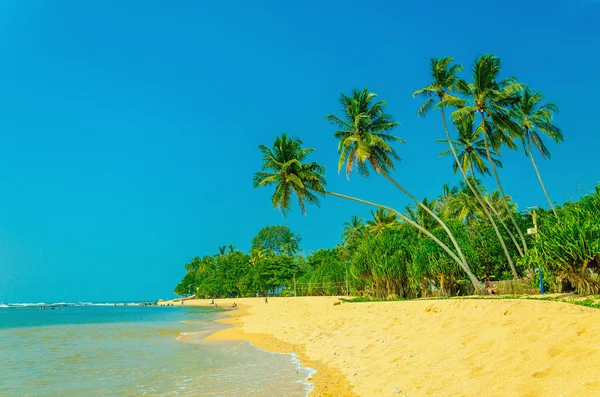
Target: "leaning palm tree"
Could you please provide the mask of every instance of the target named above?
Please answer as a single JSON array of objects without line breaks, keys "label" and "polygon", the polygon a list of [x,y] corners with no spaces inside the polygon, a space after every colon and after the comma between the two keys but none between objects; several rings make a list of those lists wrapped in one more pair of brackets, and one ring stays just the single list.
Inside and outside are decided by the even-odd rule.
[{"label": "leaning palm tree", "polygon": [[519,101],[511,110],[510,114],[513,119],[518,122],[522,130],[522,142],[526,155],[530,157],[535,171],[545,196],[556,218],[558,219],[557,213],[550,199],[543,182],[535,161],[532,149],[532,143],[538,150],[543,158],[549,159],[551,156],[539,133],[544,133],[558,143],[563,141],[563,135],[560,129],[552,123],[554,113],[558,112],[558,108],[555,104],[550,102],[543,104],[544,96],[540,93],[533,91],[528,87],[525,87]]},{"label": "leaning palm tree", "polygon": [[[429,85],[422,89],[416,91],[413,95],[423,97],[427,100],[421,107],[418,112],[419,116],[424,116],[434,107],[440,108],[446,139],[455,160],[454,169],[460,171],[463,179],[491,223],[498,239],[499,239],[508,262],[515,278],[517,277],[516,269],[492,215],[486,207],[486,205],[474,187],[469,182],[464,165],[465,156],[459,158],[454,147],[448,128],[445,113],[445,107],[452,106],[464,106],[464,101],[453,93],[460,91],[461,81],[456,74],[462,70],[462,66],[458,64],[453,64],[453,58],[449,57],[439,59],[434,57],[430,61],[430,67],[432,79]],[[472,130],[472,121],[475,117],[465,117],[456,124],[463,127],[463,130]],[[463,136],[472,135],[464,132]],[[437,104],[434,102],[437,96]],[[478,162],[480,167],[482,162]],[[476,150],[473,154],[477,154]]]},{"label": "leaning palm tree", "polygon": [[326,181],[323,167],[316,163],[308,163],[304,162],[308,154],[315,149],[302,148],[302,141],[297,138],[291,138],[284,134],[276,138],[272,148],[260,144],[259,148],[263,157],[262,170],[254,174],[253,183],[255,188],[270,186],[275,186],[275,191],[271,199],[273,207],[281,209],[284,213],[290,209],[291,197],[295,195],[302,210],[305,214],[305,202],[319,205],[321,195],[328,195],[353,201],[394,212],[397,216],[429,237],[449,255],[462,269],[467,275],[477,291],[482,289],[482,285],[462,259],[457,256],[450,248],[430,232],[400,212],[390,207],[349,196],[332,192],[326,190]]},{"label": "leaning palm tree", "polygon": [[[463,80],[457,80],[457,89],[468,100],[444,100],[438,106],[454,106],[459,108],[452,113],[452,118],[456,123],[460,123],[466,118],[480,116],[481,122],[476,130],[483,135],[488,161],[499,189],[503,198],[506,196],[495,165],[492,159],[492,151],[491,146],[498,151],[501,145],[506,145],[510,148],[516,147],[513,140],[521,136],[519,126],[510,118],[510,108],[517,102],[519,93],[522,89],[522,85],[516,82],[514,78],[499,80],[501,65],[501,59],[493,55],[487,54],[476,59],[472,74],[473,82],[470,84]],[[505,206],[514,227],[519,234],[524,251],[527,252],[527,245],[523,234],[509,210],[508,205],[505,199]]]},{"label": "leaning palm tree", "polygon": [[[474,127],[474,118],[470,116],[464,118],[461,123],[456,125],[459,136],[457,141],[450,141],[451,149],[440,153],[441,156],[452,153],[456,155],[456,160],[453,164],[453,169],[455,173],[460,169],[465,171],[465,184],[471,191],[473,197],[482,207],[483,212],[487,216],[495,230],[498,228],[493,217],[488,210],[489,209],[498,219],[514,244],[520,256],[523,257],[524,253],[515,236],[506,224],[496,209],[489,201],[484,194],[484,190],[478,180],[474,179],[476,172],[482,176],[492,175],[484,159],[487,155],[484,141]],[[498,167],[502,167],[501,161],[496,158],[495,151],[491,157],[494,164]],[[513,269],[512,259],[507,248],[504,252],[510,267]],[[501,246],[505,247],[502,235],[499,231],[495,234],[500,241]],[[438,140],[438,142],[447,142],[444,140]],[[470,173],[470,177],[466,176]]]},{"label": "leaning palm tree", "polygon": [[349,97],[342,93],[339,100],[343,114],[342,118],[332,114],[325,118],[339,129],[333,135],[339,140],[338,149],[340,155],[338,163],[338,172],[340,172],[345,162],[345,173],[348,178],[354,166],[362,176],[369,177],[369,164],[376,173],[382,175],[437,221],[443,228],[450,239],[464,265],[468,267],[467,261],[458,243],[447,225],[432,211],[390,176],[390,171],[394,170],[394,162],[400,159],[394,148],[390,144],[404,141],[390,133],[398,126],[399,122],[394,121],[392,115],[385,112],[386,101],[375,101],[376,94],[370,93],[366,87],[361,91],[355,89]]}]

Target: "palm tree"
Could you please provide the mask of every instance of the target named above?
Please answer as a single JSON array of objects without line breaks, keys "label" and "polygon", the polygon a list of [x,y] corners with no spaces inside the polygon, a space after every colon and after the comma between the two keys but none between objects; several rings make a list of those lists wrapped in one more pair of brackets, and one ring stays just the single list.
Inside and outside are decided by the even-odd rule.
[{"label": "palm tree", "polygon": [[558,112],[558,108],[554,103],[550,103],[541,104],[544,100],[544,96],[540,93],[533,91],[526,86],[518,102],[511,110],[510,114],[513,119],[517,121],[522,129],[522,143],[526,154],[530,157],[537,176],[545,196],[556,218],[558,219],[557,213],[550,199],[543,182],[535,161],[532,149],[532,143],[538,150],[543,158],[549,159],[551,156],[549,151],[543,142],[540,133],[544,133],[558,143],[563,141],[563,135],[560,129],[552,123],[554,113]]},{"label": "palm tree", "polygon": [[[515,236],[510,230],[496,209],[485,196],[483,187],[479,181],[475,179],[475,173],[477,172],[482,175],[491,175],[489,168],[484,159],[487,155],[484,140],[479,138],[479,134],[474,127],[474,118],[470,116],[464,118],[461,123],[456,125],[459,136],[458,141],[451,141],[452,146],[459,149],[458,153],[454,152],[458,161],[453,163],[453,169],[455,174],[459,168],[465,171],[465,175],[472,174],[466,180],[466,184],[471,190],[472,195],[483,207],[484,212],[488,217],[493,226],[496,224],[494,218],[487,211],[486,205],[498,219],[514,244],[520,256],[523,257],[524,253]],[[502,167],[502,162],[496,158],[494,151],[492,159],[496,167]],[[507,249],[505,253],[510,266],[512,259]],[[452,149],[439,153],[442,156],[451,153]],[[497,239],[503,239],[498,230]],[[469,213],[461,212],[461,216],[465,216]],[[463,195],[462,199],[466,200],[468,198]],[[436,140],[439,142],[447,142],[444,140]],[[501,245],[505,243],[501,240]]]},{"label": "palm tree", "polygon": [[[428,230],[433,230],[436,226],[432,217],[430,217],[426,211],[424,211],[422,206],[418,206],[415,208],[409,205],[405,209],[409,217],[416,222]],[[429,200],[426,196],[422,202],[423,206],[430,208],[436,208],[438,205],[436,200],[429,201]]]},{"label": "palm tree", "polygon": [[[518,94],[523,88],[513,77],[498,81],[501,68],[501,59],[491,54],[485,54],[476,59],[472,74],[473,83],[469,84],[463,80],[457,80],[457,89],[468,100],[444,100],[438,105],[443,106],[455,106],[459,108],[452,113],[452,118],[456,123],[460,123],[467,117],[481,116],[481,122],[477,129],[483,136],[487,157],[497,184],[503,198],[506,196],[495,165],[492,159],[490,144],[498,151],[501,145],[506,145],[510,148],[516,148],[513,139],[520,137],[520,127],[510,118],[510,109],[518,99]],[[519,234],[524,251],[527,252],[527,245],[523,234],[508,208],[508,204],[505,199],[505,206],[512,223]]]},{"label": "palm tree", "polygon": [[[462,71],[462,66],[458,64],[453,64],[453,58],[449,57],[439,59],[434,57],[430,61],[430,65],[432,80],[428,86],[415,92],[413,96],[420,96],[426,98],[426,102],[419,110],[419,116],[425,116],[434,106],[434,98],[437,97],[438,103],[435,107],[440,109],[447,142],[455,160],[456,169],[460,171],[464,181],[471,191],[491,223],[498,239],[499,239],[508,262],[515,278],[517,278],[516,269],[492,215],[487,208],[480,195],[470,183],[463,165],[464,164],[458,156],[454,147],[448,128],[445,113],[445,106],[464,106],[464,101],[458,97],[452,94],[457,91],[460,91],[460,86],[466,85],[458,78],[457,73]],[[472,130],[472,122],[475,116],[466,114],[463,118],[454,124],[461,126],[465,137],[472,136],[468,131]],[[471,154],[476,154],[479,152],[475,151]],[[473,164],[482,162],[474,161]],[[490,155],[490,161],[493,162]]]},{"label": "palm tree", "polygon": [[229,252],[230,254],[235,252],[235,250],[236,246],[232,244],[231,244],[227,246],[228,250],[228,254]]},{"label": "palm tree", "polygon": [[219,246],[218,248],[220,256],[221,255],[225,255],[227,247],[227,246],[223,245],[225,246]]},{"label": "palm tree", "polygon": [[378,235],[382,233],[385,228],[391,227],[397,223],[397,216],[393,212],[380,208],[375,211],[371,209],[372,220],[367,221],[366,226],[371,233]]},{"label": "palm tree", "polygon": [[296,138],[291,138],[285,133],[276,138],[272,148],[260,144],[259,148],[263,155],[262,171],[255,174],[253,183],[255,188],[265,186],[276,185],[275,192],[272,197],[273,206],[281,210],[284,216],[289,209],[292,195],[296,195],[298,202],[303,214],[306,214],[305,202],[319,205],[319,198],[317,194],[325,192],[325,185],[324,168],[316,163],[302,163],[314,149],[310,148],[302,148],[302,141]]},{"label": "palm tree", "polygon": [[[458,161],[454,161],[452,165],[453,170],[456,174],[460,168],[465,171],[477,172],[482,175],[491,175],[489,168],[484,159],[487,155],[484,142],[479,133],[475,131],[474,126],[473,117],[468,117],[459,125],[457,125],[458,137],[456,141],[452,140],[449,142],[454,148],[441,152],[438,156],[444,156],[453,153],[453,149]],[[496,158],[496,154],[493,153],[492,159],[496,166],[502,167],[502,162]],[[437,142],[449,143],[444,139],[438,139]]]},{"label": "palm tree", "polygon": [[286,133],[276,138],[272,148],[268,148],[263,145],[258,146],[263,156],[262,171],[255,173],[253,183],[255,188],[275,185],[275,191],[272,197],[273,206],[287,211],[290,207],[291,196],[296,194],[300,206],[305,214],[304,201],[319,205],[319,195],[328,195],[353,201],[394,212],[399,217],[428,236],[454,260],[459,264],[477,290],[482,290],[482,285],[469,268],[451,249],[430,232],[398,211],[386,206],[342,194],[331,192],[325,189],[326,183],[324,172],[324,168],[316,163],[303,163],[307,156],[314,149],[302,148],[302,141],[297,138],[289,138]]},{"label": "palm tree", "polygon": [[385,112],[386,101],[375,101],[376,94],[370,93],[366,87],[361,91],[354,89],[350,97],[342,93],[339,100],[343,114],[341,118],[332,114],[325,117],[339,129],[333,134],[339,140],[338,151],[340,155],[338,163],[338,173],[346,162],[346,174],[347,178],[355,165],[361,175],[368,178],[370,165],[376,173],[381,174],[437,221],[443,227],[464,264],[468,268],[468,263],[451,231],[443,221],[432,211],[390,176],[389,172],[394,170],[394,160],[399,160],[399,156],[389,143],[403,142],[403,140],[391,134],[392,130],[400,124],[393,119],[391,114]]},{"label": "palm tree", "polygon": [[343,244],[345,244],[349,241],[353,240],[359,236],[362,232],[364,225],[362,218],[356,215],[353,215],[350,221],[344,223],[344,230],[341,236]]}]

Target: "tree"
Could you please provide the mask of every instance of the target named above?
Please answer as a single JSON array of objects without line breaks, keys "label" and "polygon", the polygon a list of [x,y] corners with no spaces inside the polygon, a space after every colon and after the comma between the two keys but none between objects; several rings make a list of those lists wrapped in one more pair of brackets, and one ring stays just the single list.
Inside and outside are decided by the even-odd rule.
[{"label": "tree", "polygon": [[273,253],[277,255],[295,255],[300,249],[299,245],[301,241],[301,236],[295,235],[287,226],[267,226],[262,228],[252,240],[251,250],[261,249],[264,254]]},{"label": "tree", "polygon": [[316,163],[302,163],[314,149],[310,148],[302,148],[302,141],[296,138],[291,138],[285,133],[276,138],[271,149],[263,145],[258,145],[263,157],[262,171],[255,173],[253,181],[254,188],[276,185],[272,200],[273,206],[281,210],[284,216],[289,209],[292,195],[296,195],[299,204],[304,215],[306,213],[305,202],[319,205],[318,194],[323,192],[325,188],[324,168]]},{"label": "tree", "polygon": [[343,114],[342,118],[332,114],[325,117],[339,129],[333,135],[339,140],[338,151],[340,155],[338,163],[338,173],[346,162],[346,174],[348,178],[355,164],[361,176],[369,177],[369,164],[376,173],[381,174],[431,216],[445,229],[465,268],[469,266],[460,248],[450,230],[438,216],[390,176],[389,172],[395,169],[394,161],[401,159],[390,143],[403,142],[403,140],[390,134],[399,123],[393,120],[392,115],[385,112],[386,102],[382,100],[375,102],[376,94],[370,93],[367,88],[360,91],[354,89],[350,97],[342,93],[339,100]]},{"label": "tree", "polygon": [[[490,145],[494,146],[497,153],[502,145],[506,145],[510,148],[517,148],[514,139],[520,137],[520,130],[517,124],[510,118],[510,108],[518,101],[518,95],[522,89],[522,85],[517,82],[513,77],[499,80],[501,65],[501,59],[491,54],[485,54],[476,59],[472,74],[473,83],[468,83],[462,79],[457,82],[457,88],[466,99],[466,101],[442,101],[443,106],[449,105],[459,107],[452,114],[453,120],[458,124],[463,122],[466,118],[480,116],[481,120],[477,130],[483,137],[489,164],[493,172],[494,177],[503,198],[506,196],[493,160]],[[527,245],[523,234],[512,215],[506,208],[511,220],[521,239],[524,251],[527,252]]]},{"label": "tree", "polygon": [[[263,154],[263,172],[257,172],[254,177],[254,186],[257,188],[276,184],[275,192],[272,198],[272,204],[276,207],[289,209],[289,203],[292,193],[296,194],[304,214],[306,209],[302,203],[309,193],[313,194],[310,202],[319,204],[319,195],[327,195],[361,203],[367,205],[392,211],[407,223],[421,231],[436,242],[454,260],[458,262],[478,291],[482,288],[481,284],[470,270],[467,264],[462,260],[445,244],[430,232],[400,212],[384,205],[325,190],[326,181],[323,167],[315,163],[303,163],[300,159],[305,160],[307,153],[313,152],[313,149],[302,149],[302,141],[296,138],[288,138],[286,133],[275,139],[272,150],[263,145],[258,146]],[[288,195],[282,195],[280,191],[289,191]],[[285,153],[285,156],[281,155],[274,156],[278,153]],[[264,170],[269,170],[273,173],[265,173]]]},{"label": "tree", "polygon": [[380,208],[375,211],[371,209],[372,220],[367,221],[366,225],[366,229],[371,233],[376,234],[381,234],[385,228],[394,226],[397,222],[397,217],[394,213],[384,209]]},{"label": "tree", "polygon": [[[496,235],[504,249],[504,253],[509,264],[514,273],[514,278],[518,277],[515,267],[492,215],[475,187],[470,183],[463,165],[465,160],[473,161],[480,164],[476,159],[469,156],[463,156],[463,161],[459,158],[454,147],[448,128],[445,113],[445,107],[464,107],[464,101],[453,93],[461,91],[465,90],[466,83],[458,78],[457,73],[463,70],[460,64],[453,64],[453,57],[439,58],[430,58],[430,68],[432,79],[428,86],[415,92],[412,97],[420,96],[425,98],[426,102],[419,110],[419,116],[424,116],[434,107],[435,102],[434,98],[437,97],[438,102],[435,107],[440,109],[446,138],[455,161],[455,170],[459,170],[464,181],[479,204],[492,225]],[[472,130],[474,115],[466,113],[454,121],[460,133],[466,140],[472,137]],[[467,153],[471,155],[477,155],[478,151],[474,150]],[[489,159],[493,162],[490,154]]]},{"label": "tree", "polygon": [[528,87],[525,87],[520,99],[510,112],[511,117],[517,121],[522,129],[522,133],[521,137],[524,151],[526,155],[530,157],[533,166],[547,201],[554,215],[558,217],[555,209],[550,199],[543,182],[535,161],[532,149],[532,143],[538,150],[542,157],[549,159],[551,156],[541,137],[540,133],[547,135],[557,143],[562,142],[564,138],[561,130],[552,123],[554,113],[558,112],[558,107],[553,103],[549,103],[541,104],[544,100],[544,96],[540,93],[533,91]]}]

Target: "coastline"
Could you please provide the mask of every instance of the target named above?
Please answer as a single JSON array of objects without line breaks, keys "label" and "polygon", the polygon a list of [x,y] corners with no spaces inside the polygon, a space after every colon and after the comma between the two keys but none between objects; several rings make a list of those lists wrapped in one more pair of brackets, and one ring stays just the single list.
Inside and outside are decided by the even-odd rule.
[{"label": "coastline", "polygon": [[[231,306],[234,300],[238,305],[238,310],[228,312],[229,317],[218,321],[233,326],[209,336],[206,340],[247,340],[262,349],[273,352],[295,352],[302,365],[318,370],[310,382],[315,386],[310,396],[424,396],[428,395],[487,396],[600,396],[600,380],[596,374],[600,363],[600,335],[595,331],[600,320],[600,310],[556,302],[516,299],[456,299],[332,304],[339,298],[325,297],[300,297],[295,298],[271,298],[268,305],[260,298],[216,300],[220,307]],[[210,300],[185,301],[185,305],[209,306]]]}]

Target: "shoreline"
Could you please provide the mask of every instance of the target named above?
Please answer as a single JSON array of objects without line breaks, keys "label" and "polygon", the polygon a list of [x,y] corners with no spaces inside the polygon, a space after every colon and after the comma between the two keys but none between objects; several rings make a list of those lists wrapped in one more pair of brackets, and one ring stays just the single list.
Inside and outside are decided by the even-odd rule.
[{"label": "shoreline", "polygon": [[[256,304],[265,302],[263,298],[248,298],[228,299],[217,299],[216,303],[221,307],[229,309],[222,311],[228,317],[214,320],[213,322],[230,326],[230,327],[213,332],[200,340],[205,341],[247,341],[259,349],[270,353],[293,354],[297,362],[304,368],[310,369],[312,373],[310,377],[302,381],[311,385],[308,395],[312,397],[359,397],[351,391],[351,386],[343,374],[339,371],[328,367],[325,363],[308,359],[303,345],[285,342],[268,334],[258,333],[248,333],[243,330],[243,318],[252,315],[250,311],[253,305],[238,303],[237,310],[230,310],[234,302],[246,302],[253,299]],[[183,306],[190,306],[211,307],[210,299],[185,300]],[[172,303],[181,305],[181,302],[165,301],[158,304],[163,305]]]},{"label": "shoreline", "polygon": [[[600,363],[600,335],[596,330],[600,320],[600,310],[552,301],[520,299],[459,299],[350,303],[335,304],[337,297],[300,297],[295,298],[271,298],[268,305],[260,298],[249,298],[216,300],[220,307],[231,306],[234,300],[240,309],[227,312],[228,317],[216,321],[233,326],[208,336],[206,340],[247,340],[259,348],[271,352],[295,353],[302,366],[318,370],[310,381],[315,387],[309,396],[379,396],[383,397],[445,395],[478,396],[483,393],[487,396],[600,396],[600,379],[596,373]],[[188,306],[210,306],[210,300],[185,301]]]}]

